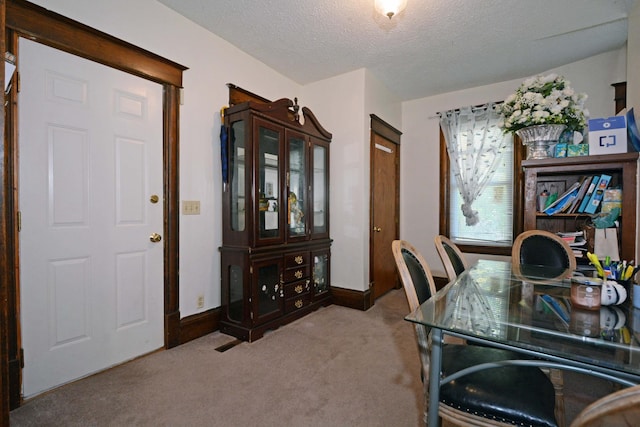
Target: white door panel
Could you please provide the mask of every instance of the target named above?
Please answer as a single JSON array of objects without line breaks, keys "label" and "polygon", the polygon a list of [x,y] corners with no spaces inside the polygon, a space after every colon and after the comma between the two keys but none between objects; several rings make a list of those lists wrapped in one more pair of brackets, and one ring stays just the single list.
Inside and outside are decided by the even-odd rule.
[{"label": "white door panel", "polygon": [[[163,346],[163,242],[153,243],[148,237],[153,233],[163,234],[162,125],[162,86],[25,39],[20,39],[19,53],[21,84],[19,96],[19,207],[22,217],[20,245],[21,332],[24,351],[23,394],[28,397],[159,348]],[[150,196],[156,194],[161,202],[151,204]]]}]

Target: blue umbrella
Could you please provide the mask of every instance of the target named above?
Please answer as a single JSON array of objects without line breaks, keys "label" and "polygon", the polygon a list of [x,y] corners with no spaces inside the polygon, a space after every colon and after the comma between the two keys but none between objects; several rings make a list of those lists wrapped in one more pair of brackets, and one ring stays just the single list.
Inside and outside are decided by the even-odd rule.
[{"label": "blue umbrella", "polygon": [[228,132],[223,120],[223,110],[221,110],[221,119],[222,121],[220,133],[221,160],[222,179],[225,190],[228,182]]}]

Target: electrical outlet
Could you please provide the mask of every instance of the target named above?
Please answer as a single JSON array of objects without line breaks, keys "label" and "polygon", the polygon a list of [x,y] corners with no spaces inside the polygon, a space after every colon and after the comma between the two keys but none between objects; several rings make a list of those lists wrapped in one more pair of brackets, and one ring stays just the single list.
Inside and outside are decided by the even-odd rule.
[{"label": "electrical outlet", "polygon": [[197,308],[199,309],[204,307],[204,297],[203,295],[199,295],[197,299]]},{"label": "electrical outlet", "polygon": [[188,201],[184,200],[182,203],[182,214],[185,215],[200,215],[200,201]]}]

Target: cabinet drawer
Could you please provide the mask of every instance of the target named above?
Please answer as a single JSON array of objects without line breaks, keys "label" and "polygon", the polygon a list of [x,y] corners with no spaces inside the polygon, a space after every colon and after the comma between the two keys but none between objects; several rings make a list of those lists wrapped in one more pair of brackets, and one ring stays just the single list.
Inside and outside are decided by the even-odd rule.
[{"label": "cabinet drawer", "polygon": [[285,299],[289,299],[300,295],[309,292],[310,288],[310,279],[284,285],[284,295]]},{"label": "cabinet drawer", "polygon": [[305,293],[298,296],[285,300],[285,312],[287,313],[301,309],[309,305],[310,301],[310,293]]},{"label": "cabinet drawer", "polygon": [[309,259],[310,257],[309,252],[300,252],[297,253],[285,255],[285,268],[287,269],[301,266],[309,264]]},{"label": "cabinet drawer", "polygon": [[285,283],[296,281],[300,281],[301,280],[309,277],[309,266],[307,265],[298,267],[285,270],[283,279]]}]

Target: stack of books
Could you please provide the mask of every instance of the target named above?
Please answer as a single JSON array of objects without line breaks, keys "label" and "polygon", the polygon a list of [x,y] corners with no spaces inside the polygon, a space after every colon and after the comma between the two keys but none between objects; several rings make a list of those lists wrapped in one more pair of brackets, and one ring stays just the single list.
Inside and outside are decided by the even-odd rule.
[{"label": "stack of books", "polygon": [[572,232],[561,232],[555,233],[568,243],[571,248],[573,253],[576,258],[586,258],[587,246],[587,241],[583,231],[576,231]]},{"label": "stack of books", "polygon": [[548,215],[552,215],[560,213],[580,213],[593,214],[598,211],[606,190],[611,180],[611,176],[606,174],[601,174],[597,175],[587,175],[582,177],[571,186],[563,193],[551,204],[545,208],[542,212]]}]

